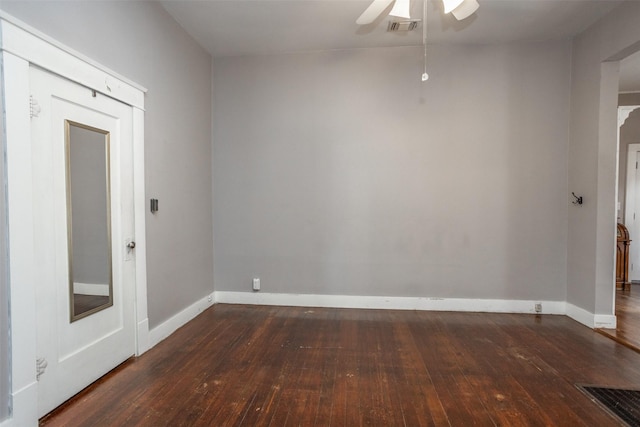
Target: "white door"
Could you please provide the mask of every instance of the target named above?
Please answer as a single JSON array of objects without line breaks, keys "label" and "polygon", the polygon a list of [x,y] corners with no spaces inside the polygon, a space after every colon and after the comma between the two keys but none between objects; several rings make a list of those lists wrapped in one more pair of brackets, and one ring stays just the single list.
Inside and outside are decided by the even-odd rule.
[{"label": "white door", "polygon": [[132,108],[104,95],[37,68],[30,67],[30,82],[32,101],[32,135],[36,276],[38,384],[38,415],[43,416],[135,353],[134,295],[135,291],[134,243],[132,136]]},{"label": "white door", "polygon": [[640,281],[640,183],[640,144],[629,144],[627,156],[627,180],[625,192],[625,216],[624,223],[629,232],[632,242],[629,248],[629,279],[632,281]]}]

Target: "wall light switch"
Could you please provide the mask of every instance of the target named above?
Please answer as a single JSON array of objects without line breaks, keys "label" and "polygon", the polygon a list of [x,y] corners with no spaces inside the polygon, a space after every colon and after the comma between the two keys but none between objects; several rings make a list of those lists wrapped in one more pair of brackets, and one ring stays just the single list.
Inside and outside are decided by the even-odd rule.
[{"label": "wall light switch", "polygon": [[151,213],[155,214],[159,209],[158,199],[153,198],[151,199],[150,200],[150,209]]}]

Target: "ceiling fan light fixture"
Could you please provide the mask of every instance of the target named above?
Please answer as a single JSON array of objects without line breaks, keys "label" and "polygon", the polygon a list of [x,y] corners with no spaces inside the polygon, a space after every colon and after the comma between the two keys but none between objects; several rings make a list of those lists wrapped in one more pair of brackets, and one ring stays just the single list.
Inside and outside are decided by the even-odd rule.
[{"label": "ceiling fan light fixture", "polygon": [[418,26],[421,20],[405,20],[399,21],[393,20],[388,22],[387,32],[407,32],[414,31]]},{"label": "ceiling fan light fixture", "polygon": [[477,0],[463,0],[459,6],[452,10],[452,13],[457,20],[463,20],[467,18],[471,15],[476,12],[479,7],[479,4]]}]

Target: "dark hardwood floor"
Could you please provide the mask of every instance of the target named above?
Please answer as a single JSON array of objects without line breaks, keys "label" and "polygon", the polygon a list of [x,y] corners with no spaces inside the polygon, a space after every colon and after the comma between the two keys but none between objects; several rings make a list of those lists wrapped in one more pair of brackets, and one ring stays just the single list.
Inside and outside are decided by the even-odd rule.
[{"label": "dark hardwood floor", "polygon": [[564,316],[361,310],[227,305],[215,305],[141,357],[130,360],[41,421],[44,426],[444,426],[613,426],[619,423],[576,388],[575,383],[638,389],[640,385],[640,355]]},{"label": "dark hardwood floor", "polygon": [[603,329],[599,330],[602,334],[611,338],[639,352],[640,352],[640,284],[632,284],[628,290],[616,290],[616,311],[617,322],[616,329]]}]

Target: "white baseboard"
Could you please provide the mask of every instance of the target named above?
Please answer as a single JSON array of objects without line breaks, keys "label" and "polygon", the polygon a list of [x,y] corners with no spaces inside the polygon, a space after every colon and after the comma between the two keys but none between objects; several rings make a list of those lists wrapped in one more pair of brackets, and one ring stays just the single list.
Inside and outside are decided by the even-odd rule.
[{"label": "white baseboard", "polygon": [[615,329],[617,326],[617,317],[614,315],[610,315],[594,314],[594,328],[598,328]]},{"label": "white baseboard", "polygon": [[148,318],[145,318],[137,323],[137,333],[136,352],[136,356],[140,356],[151,348],[150,343],[150,334],[148,322]]},{"label": "white baseboard", "polygon": [[99,296],[109,296],[109,284],[94,284],[82,283],[74,282],[73,286],[74,290],[74,294],[90,295]]},{"label": "white baseboard", "polygon": [[296,294],[284,294],[253,292],[237,292],[215,291],[215,303],[266,305],[297,306],[343,308],[416,310],[505,313],[528,313],[535,314],[535,304],[539,302],[542,306],[541,314],[566,314],[565,301],[543,301],[483,299],[439,298],[409,297],[356,296],[336,295]]},{"label": "white baseboard", "polygon": [[34,382],[12,394],[12,412],[11,417],[0,422],[0,427],[38,427],[37,398],[37,382]]},{"label": "white baseboard", "polygon": [[570,303],[566,303],[566,315],[569,317],[590,328],[610,328],[615,329],[617,324],[617,320],[615,315],[605,315],[592,313],[580,307],[578,307]]},{"label": "white baseboard", "polygon": [[[540,303],[542,307],[540,314],[566,315],[591,328],[615,328],[616,317],[612,315],[596,315],[572,304],[561,301],[483,299],[443,298],[330,295],[306,294],[288,294],[253,292],[237,292],[217,291],[201,299],[151,330],[145,342],[144,334],[138,334],[142,339],[138,346],[141,353],[151,348],[169,336],[176,330],[191,320],[214,303],[288,306],[311,307],[407,310],[475,312],[536,314],[535,305]],[[146,319],[137,326],[144,329]]]},{"label": "white baseboard", "polygon": [[358,296],[298,294],[282,294],[255,292],[236,292],[216,291],[214,294],[216,303],[268,305],[349,308],[448,311],[471,312],[514,313],[535,313],[535,304],[539,302],[542,306],[541,314],[547,314],[566,315],[590,328],[616,328],[616,315],[595,314],[569,303],[561,301],[479,299],[445,298],[402,297]]},{"label": "white baseboard", "polygon": [[168,337],[179,328],[194,318],[203,311],[212,305],[214,300],[213,294],[204,297],[167,320],[149,331],[148,348],[152,348],[157,344]]}]

